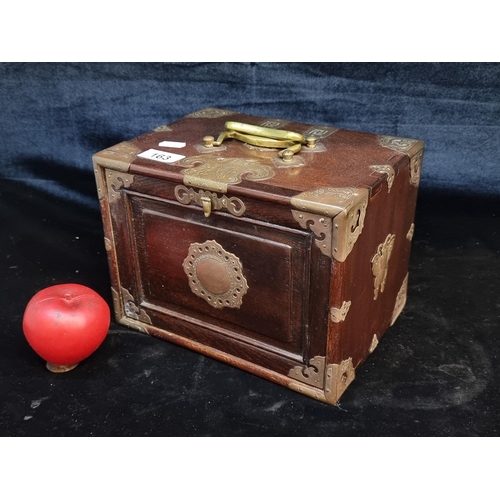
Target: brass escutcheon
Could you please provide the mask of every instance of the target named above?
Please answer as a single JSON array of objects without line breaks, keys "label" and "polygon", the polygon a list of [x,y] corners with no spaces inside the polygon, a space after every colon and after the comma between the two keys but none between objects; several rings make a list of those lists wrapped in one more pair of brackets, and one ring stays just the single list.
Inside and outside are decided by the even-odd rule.
[{"label": "brass escutcheon", "polygon": [[188,278],[191,291],[196,295],[204,299],[209,304],[217,309],[226,307],[235,308],[240,308],[242,300],[248,289],[247,281],[243,274],[241,262],[237,256],[228,252],[218,243],[214,240],[209,240],[203,243],[194,243],[190,245],[188,254],[183,263],[183,268]]}]

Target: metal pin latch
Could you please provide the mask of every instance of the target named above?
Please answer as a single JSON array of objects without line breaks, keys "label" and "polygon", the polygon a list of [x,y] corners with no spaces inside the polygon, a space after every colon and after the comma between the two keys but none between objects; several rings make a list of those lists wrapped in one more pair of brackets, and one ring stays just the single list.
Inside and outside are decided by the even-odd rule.
[{"label": "metal pin latch", "polygon": [[199,199],[201,199],[203,210],[205,217],[209,217],[211,213],[212,206],[212,202],[210,198],[211,197],[203,196]]}]

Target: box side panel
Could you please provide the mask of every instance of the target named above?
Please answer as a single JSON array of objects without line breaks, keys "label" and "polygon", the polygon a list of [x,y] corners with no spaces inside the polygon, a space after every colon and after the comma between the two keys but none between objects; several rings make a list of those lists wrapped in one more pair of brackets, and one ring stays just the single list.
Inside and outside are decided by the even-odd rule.
[{"label": "box side panel", "polygon": [[[348,359],[352,360],[352,365],[355,369],[376,347],[381,337],[394,322],[404,306],[408,276],[408,271],[418,186],[412,181],[410,159],[404,156],[391,183],[385,183],[369,201],[363,231],[350,254],[342,265],[334,267],[332,286],[332,297],[337,293],[336,304],[332,302],[332,318],[345,304],[349,304],[348,311],[341,321],[333,321],[330,326],[329,360],[336,365]],[[341,283],[341,293],[338,297],[338,283]]]}]

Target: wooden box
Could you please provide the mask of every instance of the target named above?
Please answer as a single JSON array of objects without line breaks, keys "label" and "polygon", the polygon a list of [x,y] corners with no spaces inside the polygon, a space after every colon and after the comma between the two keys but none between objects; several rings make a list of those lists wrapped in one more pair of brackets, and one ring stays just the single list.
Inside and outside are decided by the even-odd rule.
[{"label": "wooden box", "polygon": [[414,139],[370,134],[246,115],[210,107],[95,154],[93,158],[108,255],[116,321],[131,328],[180,345],[232,365],[326,403],[335,404],[355,376],[355,370],[376,347],[382,335],[395,321],[405,304],[414,216],[424,143]]}]

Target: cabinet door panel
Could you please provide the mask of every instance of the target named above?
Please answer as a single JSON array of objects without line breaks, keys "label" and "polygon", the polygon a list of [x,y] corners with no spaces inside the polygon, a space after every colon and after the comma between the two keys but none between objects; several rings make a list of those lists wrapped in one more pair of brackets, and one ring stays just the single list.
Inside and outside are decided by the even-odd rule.
[{"label": "cabinet door panel", "polygon": [[206,218],[199,209],[132,194],[129,198],[129,225],[132,243],[138,259],[138,291],[142,308],[152,308],[165,314],[184,314],[247,338],[250,344],[252,340],[296,354],[302,354],[307,333],[309,293],[309,266],[311,237],[308,233],[218,214]]}]

